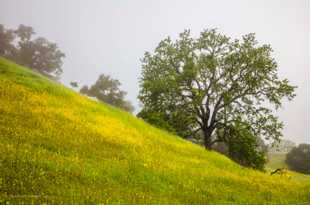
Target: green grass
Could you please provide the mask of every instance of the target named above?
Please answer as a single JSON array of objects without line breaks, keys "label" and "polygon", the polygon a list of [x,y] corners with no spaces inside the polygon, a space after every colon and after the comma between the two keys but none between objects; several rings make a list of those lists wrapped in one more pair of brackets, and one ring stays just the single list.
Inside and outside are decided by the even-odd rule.
[{"label": "green grass", "polygon": [[149,125],[127,113],[104,104],[93,101],[26,69],[4,59],[0,60],[0,204],[139,204],[216,204],[220,205],[237,204],[306,204],[310,204],[310,183],[281,176],[273,176],[269,174],[241,167],[224,156],[212,151],[207,151],[200,147]]},{"label": "green grass", "polygon": [[[284,168],[290,170],[289,166],[285,163],[286,155],[286,153],[269,153],[268,156],[269,159],[266,165],[267,170],[270,171],[280,168]],[[310,183],[310,175],[305,174],[293,171],[289,171],[290,177],[297,181],[300,181],[304,183]]]}]

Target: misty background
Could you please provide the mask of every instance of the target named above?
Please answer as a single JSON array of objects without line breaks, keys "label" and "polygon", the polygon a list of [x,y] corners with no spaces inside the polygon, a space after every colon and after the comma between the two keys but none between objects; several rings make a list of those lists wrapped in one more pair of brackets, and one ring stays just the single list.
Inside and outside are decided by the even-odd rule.
[{"label": "misty background", "polygon": [[284,137],[298,143],[303,142],[310,143],[310,134],[308,130],[310,123],[310,23],[310,0],[304,0],[237,0],[233,1],[227,0],[212,1],[204,0],[179,1],[175,0],[138,0],[134,1],[124,0],[94,0],[90,1],[74,0],[0,0],[0,24],[4,24],[6,28],[16,28],[21,24],[33,27],[38,36],[42,36],[57,44],[66,55],[63,67],[64,72],[61,77],[61,81],[67,86],[72,81],[77,81],[80,86],[93,84],[102,72],[120,80],[122,87],[128,94],[126,98],[134,104],[137,113],[139,106],[137,98],[139,90],[138,84],[141,68],[140,60],[145,51],[153,51],[159,41],[168,36],[174,38],[185,29],[190,29],[195,37],[204,29],[211,28],[218,28],[220,32],[237,39],[248,33],[256,33],[259,43],[270,43],[274,51],[274,56],[279,66],[279,73],[280,77],[289,79],[292,84],[298,86],[296,98],[291,102],[285,103],[282,109],[277,112],[281,120],[285,122]]}]

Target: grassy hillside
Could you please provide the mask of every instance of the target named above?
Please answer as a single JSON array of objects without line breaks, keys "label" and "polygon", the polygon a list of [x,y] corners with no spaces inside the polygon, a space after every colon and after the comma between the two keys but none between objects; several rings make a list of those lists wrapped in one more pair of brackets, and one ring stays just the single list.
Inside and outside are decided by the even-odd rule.
[{"label": "grassy hillside", "polygon": [[0,203],[15,204],[23,203],[45,204],[189,204],[293,204],[310,204],[310,184],[304,183],[281,176],[274,176],[241,167],[222,155],[209,151],[155,128],[128,114],[112,107],[93,101],[28,70],[1,58],[0,61]]}]

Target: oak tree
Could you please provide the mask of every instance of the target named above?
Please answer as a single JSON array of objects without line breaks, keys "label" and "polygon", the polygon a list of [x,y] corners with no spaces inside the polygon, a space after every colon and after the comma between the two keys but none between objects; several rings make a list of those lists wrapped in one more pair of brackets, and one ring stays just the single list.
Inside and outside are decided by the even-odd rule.
[{"label": "oak tree", "polygon": [[[274,114],[273,110],[281,107],[284,98],[290,100],[295,97],[294,86],[290,85],[288,80],[278,78],[277,64],[272,56],[273,51],[270,45],[260,44],[256,41],[254,34],[245,35],[240,39],[233,39],[220,33],[215,29],[203,31],[198,38],[192,38],[189,30],[184,31],[175,42],[169,37],[161,41],[154,52],[146,52],[142,61],[142,75],[140,81],[140,91],[139,98],[143,107],[139,115],[146,120],[160,127],[163,125],[183,137],[202,135],[205,148],[210,149],[217,142],[230,142],[237,137],[241,138],[237,132],[233,135],[229,134],[232,128],[243,127],[251,136],[274,141],[280,139],[282,135],[281,131],[283,124]],[[161,120],[154,120],[154,116]]]}]

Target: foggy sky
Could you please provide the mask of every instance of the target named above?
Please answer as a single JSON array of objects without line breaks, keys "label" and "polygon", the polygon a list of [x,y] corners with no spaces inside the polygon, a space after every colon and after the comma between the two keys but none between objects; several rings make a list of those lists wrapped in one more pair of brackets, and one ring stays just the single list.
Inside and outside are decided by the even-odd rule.
[{"label": "foggy sky", "polygon": [[310,0],[219,0],[130,0],[89,0],[0,0],[0,23],[9,28],[16,28],[20,23],[33,27],[38,35],[57,43],[66,54],[63,69],[62,82],[67,85],[72,81],[78,81],[80,86],[93,83],[102,72],[122,81],[122,89],[128,92],[127,97],[138,110],[138,80],[141,70],[140,61],[145,51],[152,51],[163,38],[170,36],[174,38],[185,29],[190,29],[196,37],[203,29],[216,28],[221,32],[235,38],[248,33],[256,33],[259,42],[271,44],[274,51],[274,55],[279,65],[279,73],[282,78],[288,78],[293,84],[298,86],[297,96],[294,101],[285,104],[278,114],[285,124],[284,134],[286,138],[299,142],[310,142],[310,134],[308,130],[310,123],[310,7]]}]

